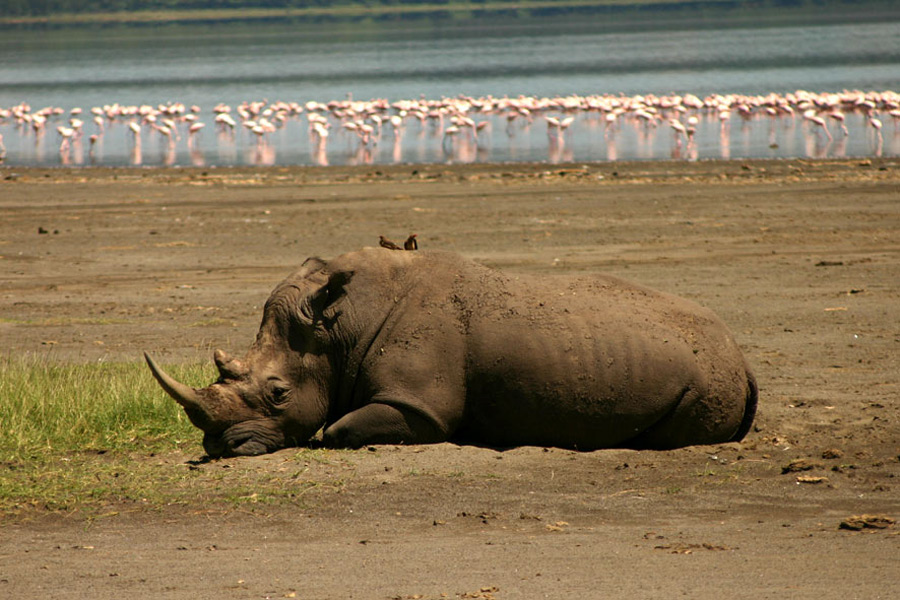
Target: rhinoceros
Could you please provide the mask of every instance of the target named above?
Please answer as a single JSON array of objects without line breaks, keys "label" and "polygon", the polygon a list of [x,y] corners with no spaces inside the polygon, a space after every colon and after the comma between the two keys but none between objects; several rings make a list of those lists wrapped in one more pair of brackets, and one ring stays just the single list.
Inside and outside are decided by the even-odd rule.
[{"label": "rhinoceros", "polygon": [[717,316],[694,302],[605,275],[565,276],[504,274],[452,253],[440,251],[399,252],[380,248],[366,248],[326,261],[312,257],[276,287],[265,304],[260,329],[246,356],[239,359],[218,350],[213,353],[219,380],[198,390],[169,377],[146,353],[147,363],[164,390],[182,405],[192,423],[204,432],[203,448],[210,457],[260,454],[309,442],[324,427],[320,443],[333,447],[451,442],[501,448],[527,445],[589,450],[608,448],[660,449],[742,440],[753,422],[758,393],[754,377],[731,334]]}]

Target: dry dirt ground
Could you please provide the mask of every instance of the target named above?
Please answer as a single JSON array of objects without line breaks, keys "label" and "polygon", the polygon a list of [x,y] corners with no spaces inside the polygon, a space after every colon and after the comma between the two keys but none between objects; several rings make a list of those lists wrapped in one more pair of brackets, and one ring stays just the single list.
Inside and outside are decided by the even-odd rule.
[{"label": "dry dirt ground", "polygon": [[[11,598],[301,598],[305,599],[572,598],[896,598],[900,585],[900,524],[849,530],[839,526],[851,514],[900,519],[900,160],[825,162],[810,161],[373,167],[363,168],[0,170],[0,346],[3,352],[45,354],[59,361],[138,361],[144,349],[170,364],[210,357],[215,346],[240,353],[251,343],[268,291],[311,254],[327,257],[416,231],[423,247],[454,250],[497,268],[529,272],[605,271],[697,300],[718,312],[732,328],[760,380],[761,402],[756,426],[743,443],[663,452],[603,451],[584,453],[538,448],[499,450],[449,445],[369,448],[314,461],[293,449],[258,458],[217,461],[194,467],[221,472],[221,486],[239,477],[280,474],[298,493],[271,504],[194,503],[162,508],[112,507],[106,519],[41,513],[7,517],[0,527],[0,596]],[[181,469],[202,455],[198,436],[197,452],[159,458],[163,468]]]}]

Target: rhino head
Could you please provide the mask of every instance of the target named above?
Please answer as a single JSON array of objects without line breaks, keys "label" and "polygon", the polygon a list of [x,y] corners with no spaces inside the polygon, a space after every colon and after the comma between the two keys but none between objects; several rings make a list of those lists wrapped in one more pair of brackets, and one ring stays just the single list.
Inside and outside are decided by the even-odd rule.
[{"label": "rhino head", "polygon": [[192,423],[204,432],[203,446],[211,458],[261,454],[307,442],[325,423],[336,389],[333,383],[334,357],[346,355],[335,347],[353,343],[351,333],[342,329],[338,322],[346,285],[352,276],[349,272],[327,273],[321,259],[308,259],[301,269],[276,287],[266,304],[262,321],[256,340],[244,358],[235,358],[218,349],[213,356],[219,373],[218,380],[205,388],[197,389],[179,382],[165,372],[145,353],[147,363],[163,390],[182,406]]}]

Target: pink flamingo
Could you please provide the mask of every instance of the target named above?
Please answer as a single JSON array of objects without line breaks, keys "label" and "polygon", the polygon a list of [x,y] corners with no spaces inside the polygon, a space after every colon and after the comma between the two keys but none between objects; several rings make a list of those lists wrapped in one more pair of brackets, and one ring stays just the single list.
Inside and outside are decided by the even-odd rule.
[{"label": "pink flamingo", "polygon": [[[456,144],[457,137],[460,133],[460,127],[456,125],[450,125],[443,130],[442,145],[442,149],[446,155],[452,155],[456,151],[457,143]],[[449,143],[449,149],[448,146],[448,141]]]},{"label": "pink flamingo", "polygon": [[868,124],[873,128],[876,133],[877,137],[881,142],[882,138],[883,140],[881,130],[883,125],[881,120],[873,116],[868,116]]},{"label": "pink flamingo", "polygon": [[94,156],[94,151],[95,147],[100,139],[100,136],[97,134],[92,134],[89,138],[89,155],[92,159]]},{"label": "pink flamingo", "polygon": [[827,127],[825,120],[821,117],[816,114],[815,110],[809,109],[804,112],[804,118],[808,121],[820,127],[825,133],[829,141],[833,139]]},{"label": "pink flamingo", "polygon": [[680,146],[682,139],[682,135],[686,140],[687,136],[688,138],[687,129],[678,119],[672,118],[669,122],[670,126],[674,132],[676,144]]},{"label": "pink flamingo", "polygon": [[198,134],[205,126],[205,124],[201,122],[194,122],[189,126],[188,133],[188,144],[189,148],[192,148],[194,143],[195,138]]},{"label": "pink flamingo", "polygon": [[171,128],[165,125],[152,125],[153,129],[161,134],[168,139],[170,144],[174,144],[174,141]]},{"label": "pink flamingo", "polygon": [[75,130],[73,128],[62,126],[58,126],[57,130],[61,137],[61,141],[59,151],[61,155],[67,153],[70,147],[71,140],[75,134]]},{"label": "pink flamingo", "polygon": [[891,110],[888,114],[892,117],[894,124],[895,130],[897,129],[898,125],[900,125],[900,108]]},{"label": "pink flamingo", "polygon": [[845,123],[845,116],[839,109],[834,109],[828,116],[838,122],[845,137],[849,135],[848,129]]},{"label": "pink flamingo", "polygon": [[393,129],[394,134],[395,138],[399,138],[402,134],[403,118],[399,115],[393,115],[388,119]]}]

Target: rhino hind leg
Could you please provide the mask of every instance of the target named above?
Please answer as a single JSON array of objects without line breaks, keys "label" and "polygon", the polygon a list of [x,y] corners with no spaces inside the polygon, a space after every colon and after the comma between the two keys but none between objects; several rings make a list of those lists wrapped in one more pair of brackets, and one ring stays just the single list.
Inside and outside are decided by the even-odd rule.
[{"label": "rhino hind leg", "polygon": [[425,444],[446,441],[447,433],[427,414],[402,407],[379,403],[372,403],[349,413],[323,431],[323,440],[326,446],[338,448],[357,448],[372,444]]},{"label": "rhino hind leg", "polygon": [[741,442],[751,428],[756,415],[758,403],[758,385],[753,374],[748,371],[747,375],[748,381],[748,392],[744,412],[741,423],[737,431],[729,442]]},{"label": "rhino hind leg", "polygon": [[653,425],[625,444],[630,448],[662,450],[695,445],[712,444],[736,441],[740,441],[749,430],[755,415],[757,395],[756,385],[752,375],[748,377],[746,394],[720,392],[718,394],[709,390],[686,389],[671,411]]}]

